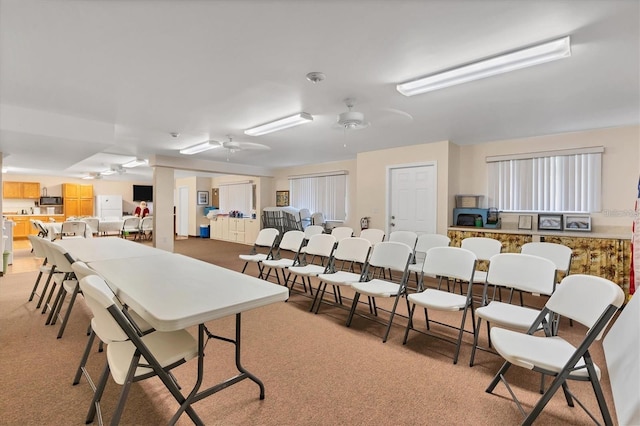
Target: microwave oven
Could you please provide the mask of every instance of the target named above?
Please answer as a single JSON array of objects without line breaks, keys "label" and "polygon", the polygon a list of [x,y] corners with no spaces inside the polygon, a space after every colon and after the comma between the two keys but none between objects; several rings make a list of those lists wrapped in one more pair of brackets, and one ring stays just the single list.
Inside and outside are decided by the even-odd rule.
[{"label": "microwave oven", "polygon": [[40,197],[40,204],[41,206],[54,205],[61,205],[63,204],[62,197],[52,196],[46,196],[44,197]]}]

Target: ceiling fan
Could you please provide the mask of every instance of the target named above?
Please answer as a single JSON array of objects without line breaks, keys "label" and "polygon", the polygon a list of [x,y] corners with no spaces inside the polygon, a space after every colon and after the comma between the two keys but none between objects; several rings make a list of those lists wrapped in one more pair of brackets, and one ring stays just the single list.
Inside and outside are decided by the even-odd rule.
[{"label": "ceiling fan", "polygon": [[[386,108],[370,109],[366,118],[364,113],[359,111],[354,110],[356,100],[353,98],[346,98],[344,101],[348,110],[338,114],[337,119],[333,127],[337,129],[345,131],[365,129],[372,125],[372,120],[375,126],[390,124],[401,124],[412,121],[413,117],[409,113],[392,108]],[[368,117],[373,117],[370,122]]]},{"label": "ceiling fan", "polygon": [[263,144],[251,142],[246,142],[234,141],[231,135],[227,135],[228,141],[218,142],[219,147],[227,149],[230,153],[234,153],[239,151],[250,150],[270,150],[269,146]]}]

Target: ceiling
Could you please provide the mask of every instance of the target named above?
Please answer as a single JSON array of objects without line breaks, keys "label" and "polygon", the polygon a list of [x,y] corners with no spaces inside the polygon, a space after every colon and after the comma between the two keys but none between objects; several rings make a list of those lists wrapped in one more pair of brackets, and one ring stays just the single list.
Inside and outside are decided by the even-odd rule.
[{"label": "ceiling", "polygon": [[[358,152],[448,140],[459,145],[640,123],[640,3],[636,0],[437,1],[325,0],[243,0],[181,1],[159,0],[0,0],[0,150],[9,173],[80,177],[138,158],[161,156],[197,159],[207,172],[222,171],[221,165],[242,165],[274,168],[353,159]],[[570,34],[573,55],[569,58],[412,97],[405,97],[394,89],[397,83],[480,59]],[[224,142],[229,134],[234,140],[266,144],[270,150],[232,152],[217,149],[186,157],[177,150],[210,139]],[[314,116],[312,123],[257,137],[243,135],[245,129],[302,111]],[[355,98],[353,110],[364,113],[371,126],[361,130],[344,131],[335,125],[338,114],[347,110],[344,99]],[[138,167],[103,179],[118,180],[151,180],[152,167]],[[314,84],[305,78],[307,72],[324,72],[326,80]]]}]

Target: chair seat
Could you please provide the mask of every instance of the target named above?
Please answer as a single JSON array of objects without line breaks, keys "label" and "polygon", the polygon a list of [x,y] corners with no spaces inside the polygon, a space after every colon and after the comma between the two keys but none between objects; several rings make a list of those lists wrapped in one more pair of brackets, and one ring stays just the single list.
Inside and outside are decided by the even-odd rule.
[{"label": "chair seat", "polygon": [[74,279],[72,280],[64,280],[63,285],[64,288],[67,293],[73,293],[78,285],[78,281]]},{"label": "chair seat", "polygon": [[239,255],[239,258],[244,261],[249,262],[261,262],[267,259],[267,254],[266,254],[258,253],[260,254],[248,255]]},{"label": "chair seat", "polygon": [[[186,361],[196,357],[198,352],[197,342],[191,334],[184,330],[170,332],[154,332],[142,337],[143,341],[156,358],[162,367],[166,367],[183,359]],[[131,360],[135,351],[135,345],[129,341],[122,342],[113,342],[107,345],[107,356],[114,381],[120,385],[124,384]],[[152,369],[145,367],[137,367],[135,374],[136,377],[145,374],[150,373]],[[140,363],[146,363],[143,357],[141,357]]]},{"label": "chair seat", "polygon": [[41,265],[38,270],[44,274],[47,274],[51,272],[52,266],[49,264],[45,265]]},{"label": "chair seat", "polygon": [[293,265],[294,262],[293,259],[280,259],[278,260],[266,260],[262,262],[264,266],[271,268],[287,268]]},{"label": "chair seat", "polygon": [[350,286],[354,283],[359,282],[361,274],[354,273],[345,271],[338,271],[338,272],[327,274],[319,274],[318,277],[323,282],[333,285],[346,285]]},{"label": "chair seat", "polygon": [[485,320],[494,325],[501,325],[513,329],[526,332],[537,317],[540,311],[535,309],[525,307],[496,301],[492,301],[487,305],[476,309],[476,316]]},{"label": "chair seat", "polygon": [[467,298],[465,295],[455,294],[450,292],[434,289],[426,289],[424,292],[411,294],[408,297],[409,302],[427,308],[431,308],[439,310],[458,311],[465,308],[467,302]]},{"label": "chair seat", "polygon": [[368,296],[377,297],[391,297],[396,295],[400,289],[400,285],[398,284],[383,280],[378,279],[374,279],[367,282],[357,282],[350,285],[355,291]]},{"label": "chair seat", "polygon": [[[492,343],[497,352],[507,361],[527,369],[533,369],[534,364],[541,368],[552,372],[559,373],[576,350],[575,347],[560,337],[547,337],[530,335],[497,327],[492,327],[491,336]],[[580,378],[588,378],[588,370],[584,368],[572,372],[569,377]],[[594,364],[598,380],[602,374],[600,368]],[[584,366],[584,361],[582,357],[575,367]]]},{"label": "chair seat", "polygon": [[288,270],[292,273],[297,275],[310,276],[316,276],[323,273],[326,269],[326,266],[316,265],[304,265],[306,266],[301,266],[289,267]]}]

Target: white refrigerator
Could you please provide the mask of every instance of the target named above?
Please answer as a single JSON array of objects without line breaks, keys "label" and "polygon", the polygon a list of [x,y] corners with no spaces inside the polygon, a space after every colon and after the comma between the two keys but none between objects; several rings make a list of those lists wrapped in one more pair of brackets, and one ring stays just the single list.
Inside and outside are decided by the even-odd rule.
[{"label": "white refrigerator", "polygon": [[96,207],[95,205],[96,216],[102,219],[121,219],[122,215],[123,203],[121,195],[97,195],[96,198]]}]

